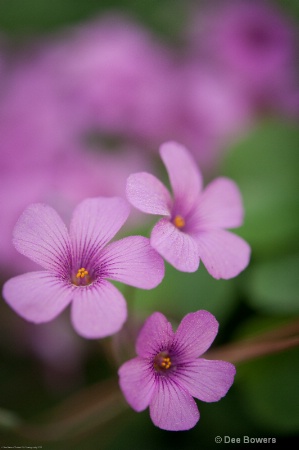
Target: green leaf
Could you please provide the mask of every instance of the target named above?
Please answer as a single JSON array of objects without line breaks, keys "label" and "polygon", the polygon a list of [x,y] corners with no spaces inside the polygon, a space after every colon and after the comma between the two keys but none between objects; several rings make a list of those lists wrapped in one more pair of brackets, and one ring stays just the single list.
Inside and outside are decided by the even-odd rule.
[{"label": "green leaf", "polygon": [[[168,38],[175,38],[182,25],[186,11],[183,3],[179,0],[145,0],[141,1],[113,0],[62,0],[53,0],[50,2],[47,0],[17,0],[1,1],[0,28],[4,31],[13,35],[20,36],[51,31],[57,28],[94,19],[102,14],[114,12],[118,14],[126,14],[154,29],[157,33]],[[171,7],[171,14],[168,13]]]},{"label": "green leaf", "polygon": [[298,412],[299,398],[298,382],[299,364],[299,349],[297,348],[285,352],[263,358],[241,365],[237,370],[236,384],[240,393],[240,399],[247,411],[252,421],[260,426],[277,433],[288,433],[298,431],[299,425],[299,416]]},{"label": "green leaf", "polygon": [[166,272],[165,277],[161,284],[156,288],[150,291],[140,290],[136,293],[134,308],[140,312],[149,314],[154,311],[159,311],[171,317],[176,316],[180,319],[184,315],[190,312],[205,309],[215,315],[218,320],[224,321],[229,317],[235,306],[237,301],[236,292],[236,286],[234,280],[216,280],[210,276],[202,264],[197,272],[193,273],[184,273],[178,271],[168,264],[166,264]]},{"label": "green leaf", "polygon": [[276,2],[280,8],[280,10],[284,12],[294,19],[299,20],[299,4],[297,0],[275,0],[275,4]]},{"label": "green leaf", "polygon": [[272,121],[260,124],[256,129],[236,145],[226,156],[223,167],[224,173],[235,180],[238,184],[243,195],[245,211],[245,224],[239,232],[253,247],[253,256],[257,258],[272,255],[277,255],[299,248],[298,236],[299,220],[299,204],[298,200],[299,184],[298,172],[299,168],[298,148],[299,140],[299,129],[293,125],[277,121]]},{"label": "green leaf", "polygon": [[272,261],[256,264],[247,272],[246,277],[247,292],[249,293],[248,302],[256,309],[262,312],[266,312],[274,314],[286,314],[299,313],[299,254]]},{"label": "green leaf", "polygon": [[[234,385],[236,389],[241,409],[248,415],[248,420],[254,424],[260,429],[275,433],[274,435],[292,433],[298,431],[299,425],[299,398],[298,383],[299,361],[299,348],[292,348],[292,349],[262,357],[246,362],[237,364],[237,372]],[[249,338],[256,338],[264,333],[271,332],[274,336],[276,328],[279,337],[279,330],[286,327],[289,322],[291,325],[293,320],[279,317],[265,317],[258,316],[241,323],[238,329],[234,332],[234,337],[238,340]]]}]

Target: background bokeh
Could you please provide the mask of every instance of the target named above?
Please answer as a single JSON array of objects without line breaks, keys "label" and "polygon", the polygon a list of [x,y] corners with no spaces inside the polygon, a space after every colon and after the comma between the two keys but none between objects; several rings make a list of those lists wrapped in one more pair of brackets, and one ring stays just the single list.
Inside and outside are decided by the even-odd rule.
[{"label": "background bokeh", "polygon": [[[158,0],[131,1],[57,0],[0,1],[0,263],[2,284],[10,277],[36,267],[17,253],[11,242],[12,229],[19,215],[28,204],[41,200],[55,207],[68,223],[74,205],[88,196],[125,196],[126,177],[137,171],[149,171],[168,181],[158,155],[159,145],[168,140],[176,140],[190,149],[204,174],[205,184],[217,176],[228,176],[238,183],[244,199],[245,223],[237,232],[253,247],[250,266],[234,280],[214,280],[202,266],[195,274],[180,273],[168,265],[163,283],[150,292],[120,286],[127,298],[130,318],[118,335],[98,341],[88,341],[76,335],[71,326],[68,311],[52,322],[38,326],[23,321],[0,299],[0,446],[41,446],[47,449],[170,449],[217,448],[214,437],[274,437],[278,449],[299,441],[299,350],[294,348],[238,363],[235,382],[227,396],[218,403],[205,404],[198,401],[201,418],[196,427],[188,432],[165,432],[154,427],[147,411],[137,414],[127,406],[118,388],[116,375],[119,364],[134,355],[134,338],[143,320],[153,311],[162,311],[176,325],[187,312],[206,309],[215,315],[220,324],[220,331],[214,345],[215,349],[270,330],[274,331],[299,319],[299,201],[299,131],[298,36],[299,4],[297,0],[272,1],[232,0],[206,1]],[[149,236],[153,219],[133,210],[124,233]]]}]

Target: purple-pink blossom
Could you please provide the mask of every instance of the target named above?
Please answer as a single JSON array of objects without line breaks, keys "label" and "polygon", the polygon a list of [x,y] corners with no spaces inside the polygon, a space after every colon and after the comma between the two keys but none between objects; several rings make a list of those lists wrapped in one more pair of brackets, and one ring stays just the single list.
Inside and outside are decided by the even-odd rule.
[{"label": "purple-pink blossom", "polygon": [[250,255],[250,246],[241,238],[225,229],[239,227],[243,221],[243,206],[240,192],[237,186],[232,180],[222,177],[215,179],[203,191],[201,174],[195,162],[185,147],[173,142],[169,142],[162,145],[160,149],[160,154],[168,172],[173,192],[173,198],[163,183],[154,176],[145,172],[133,174],[127,180],[127,198],[135,207],[144,212],[164,216],[154,227],[151,233],[151,245],[171,264],[178,270],[186,272],[193,272],[197,270],[201,259],[210,274],[217,279],[221,278],[228,279],[236,276],[248,266]]},{"label": "purple-pink blossom", "polygon": [[235,374],[235,367],[229,362],[199,358],[211,345],[218,331],[218,323],[214,316],[205,310],[202,310],[188,314],[184,317],[175,333],[164,315],[158,312],[153,313],[146,321],[137,338],[136,347],[137,357],[126,362],[119,368],[120,386],[127,401],[133,409],[139,412],[149,407],[151,419],[155,425],[163,429],[173,431],[187,430],[193,427],[199,419],[199,412],[193,397],[205,402],[214,402],[225,396],[233,382]]},{"label": "purple-pink blossom", "polygon": [[207,8],[202,8],[198,14],[193,14],[193,24],[188,28],[192,30],[191,47],[194,53],[209,59],[222,74],[230,74],[236,86],[241,86],[257,107],[273,106],[278,102],[281,92],[285,92],[287,86],[291,88],[290,84],[296,65],[296,43],[295,28],[290,20],[284,16],[283,11],[276,7],[273,3],[261,0],[229,0],[216,3],[212,2]]},{"label": "purple-pink blossom", "polygon": [[176,105],[171,114],[173,120],[170,139],[183,143],[188,148],[202,168],[207,170],[215,167],[225,148],[229,147],[230,143],[235,140],[247,130],[252,121],[252,109],[247,99],[238,85],[221,71],[215,70],[199,59],[186,58],[179,63],[168,83],[173,83],[173,96],[176,101]]},{"label": "purple-pink blossom", "polygon": [[141,236],[130,236],[107,245],[123,225],[129,214],[129,206],[125,200],[117,197],[109,198],[100,197],[83,200],[75,209],[71,220],[69,233],[62,220],[53,208],[44,204],[32,204],[22,214],[14,229],[13,242],[18,251],[43,267],[43,271],[32,272],[17,276],[7,281],[3,289],[3,295],[7,303],[23,318],[34,323],[48,322],[56,317],[71,303],[71,318],[73,326],[80,335],[87,338],[98,338],[113,334],[121,328],[127,316],[126,302],[122,294],[108,279],[119,281],[139,288],[150,289],[158,285],[164,277],[164,264],[162,259],[150,245],[149,240]]},{"label": "purple-pink blossom", "polygon": [[69,29],[63,39],[49,46],[44,62],[46,69],[52,73],[55,79],[59,76],[60,86],[67,102],[72,101],[73,109],[77,114],[81,127],[89,127],[100,132],[120,136],[133,142],[142,139],[150,143],[159,141],[169,134],[170,119],[173,106],[172,89],[168,81],[173,69],[171,50],[155,39],[146,29],[123,15],[110,13],[102,16],[98,19]]}]

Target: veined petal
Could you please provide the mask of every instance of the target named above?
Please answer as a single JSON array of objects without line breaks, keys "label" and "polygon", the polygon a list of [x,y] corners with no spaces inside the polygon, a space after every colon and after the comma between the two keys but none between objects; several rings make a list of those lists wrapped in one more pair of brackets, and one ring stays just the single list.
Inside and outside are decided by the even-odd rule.
[{"label": "veined petal", "polygon": [[139,412],[145,409],[149,406],[155,387],[155,378],[147,360],[146,359],[137,357],[124,363],[120,368],[118,372],[120,378],[119,383],[123,393],[127,401],[134,410]]},{"label": "veined petal", "polygon": [[112,239],[122,226],[126,220],[129,214],[129,206],[127,202],[121,198],[116,197],[110,198],[99,197],[101,198],[90,198],[85,200],[78,205],[74,211],[70,227],[70,233],[74,254],[74,262],[78,265],[78,269],[82,267],[89,267],[93,266],[104,246]]},{"label": "veined petal", "polygon": [[112,243],[105,248],[101,255],[102,266],[105,272],[105,277],[131,285],[137,287],[145,289],[151,289],[157,286],[162,280],[164,276],[164,262],[160,255],[152,248],[148,239],[141,236],[131,236]]},{"label": "veined petal", "polygon": [[200,310],[196,312],[187,314],[182,320],[175,334],[172,349],[182,360],[186,360],[196,358],[201,355],[210,347],[218,332],[219,324],[213,315],[207,311],[203,310]]},{"label": "veined petal", "polygon": [[180,204],[181,214],[187,214],[194,205],[197,200],[202,187],[202,178],[198,166],[186,148],[175,142],[167,142],[160,147],[160,155],[166,167],[175,198],[175,204]]},{"label": "veined petal", "polygon": [[12,278],[5,283],[3,289],[3,296],[6,301],[18,315],[31,322],[38,323],[48,322],[53,319],[62,312],[71,301],[73,296],[72,287],[62,280],[46,271],[39,271],[25,274]]},{"label": "veined petal", "polygon": [[154,227],[152,231],[150,241],[153,248],[178,270],[185,272],[194,272],[198,269],[199,263],[199,255],[197,243],[190,235],[181,231],[167,219],[161,219]]},{"label": "veined petal", "polygon": [[236,370],[233,364],[224,361],[212,360],[198,359],[189,363],[183,368],[176,372],[178,383],[190,393],[190,395],[203,401],[208,402],[214,402],[219,400],[226,394],[233,383]]},{"label": "veined petal", "polygon": [[158,312],[154,312],[151,316],[150,315],[144,324],[138,336],[136,343],[136,351],[139,356],[144,358],[153,357],[161,351],[165,350],[169,348],[172,342],[174,335],[171,325],[163,314]]},{"label": "veined petal", "polygon": [[87,286],[75,288],[74,299],[72,305],[71,316],[73,325],[78,334],[86,338],[102,338],[113,334],[120,330],[127,317],[127,309],[125,300],[123,296],[112,284],[105,280],[101,280],[100,282]]},{"label": "veined petal", "polygon": [[249,245],[240,237],[234,234],[224,230],[211,230],[198,233],[195,238],[197,242],[199,251],[199,255],[208,272],[216,279],[229,279],[235,277],[246,268],[249,263],[251,250]]},{"label": "veined petal", "polygon": [[70,270],[71,260],[71,255],[69,235],[66,227],[62,220],[55,210],[48,205],[36,203],[29,206],[20,217],[13,231],[13,243],[18,251],[40,265],[44,268],[58,274],[64,274]]},{"label": "veined petal", "polygon": [[178,431],[187,430],[195,426],[199,419],[199,412],[196,403],[190,394],[184,389],[176,383],[169,377],[160,377],[157,381],[156,387],[150,405],[150,415],[152,420],[155,425],[162,429],[172,431]]},{"label": "veined petal", "polygon": [[241,194],[236,184],[232,181],[226,178],[218,178],[209,184],[202,193],[194,211],[188,221],[189,227],[190,229],[194,228],[198,230],[207,230],[211,228],[234,228],[240,226],[243,222],[243,207]]},{"label": "veined petal", "polygon": [[171,213],[172,200],[169,192],[162,182],[154,176],[145,172],[131,174],[127,181],[126,192],[129,202],[138,209],[146,213],[169,216]]}]

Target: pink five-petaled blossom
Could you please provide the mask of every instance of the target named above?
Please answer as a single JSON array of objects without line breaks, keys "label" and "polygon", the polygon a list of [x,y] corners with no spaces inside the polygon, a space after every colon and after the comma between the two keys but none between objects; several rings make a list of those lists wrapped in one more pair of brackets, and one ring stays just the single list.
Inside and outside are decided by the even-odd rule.
[{"label": "pink five-petaled blossom", "polygon": [[20,315],[27,320],[37,323],[47,322],[56,317],[72,301],[71,318],[74,327],[81,336],[88,338],[98,338],[113,334],[121,328],[127,316],[126,302],[121,293],[106,279],[111,279],[144,289],[152,289],[160,283],[164,275],[164,264],[162,259],[150,245],[149,240],[141,236],[130,236],[106,245],[120,229],[129,215],[129,206],[125,200],[116,197],[112,198],[92,198],[84,200],[74,209],[69,232],[62,220],[52,207],[42,204],[33,204],[26,209],[15,226],[13,242],[17,250],[42,266],[45,270],[25,274],[12,278],[4,284],[3,295],[9,305]]},{"label": "pink five-petaled blossom", "polygon": [[199,411],[192,396],[206,402],[214,402],[225,396],[234,381],[235,367],[229,362],[199,358],[211,345],[218,331],[218,323],[214,316],[207,311],[201,310],[196,312],[187,314],[183,319],[175,333],[164,315],[158,312],[153,313],[147,320],[141,330],[136,343],[137,357],[124,363],[119,369],[120,385],[126,399],[132,408],[139,412],[145,409],[149,406],[151,419],[155,425],[163,429],[173,431],[187,430],[193,427],[199,419]]},{"label": "pink five-petaled blossom", "polygon": [[250,255],[250,247],[244,240],[228,231],[224,228],[234,228],[240,226],[243,220],[243,207],[240,193],[238,188],[234,182],[226,178],[218,178],[213,181],[202,191],[202,177],[196,164],[186,148],[174,142],[169,142],[162,145],[160,149],[160,155],[167,169],[173,192],[173,199],[166,187],[154,176],[145,172],[133,174],[127,180],[127,199],[138,209],[147,213],[165,216],[154,227],[151,234],[151,245],[171,264],[178,270],[186,272],[193,272],[197,270],[201,259],[210,274],[217,279],[228,279],[236,276],[248,266]]}]

